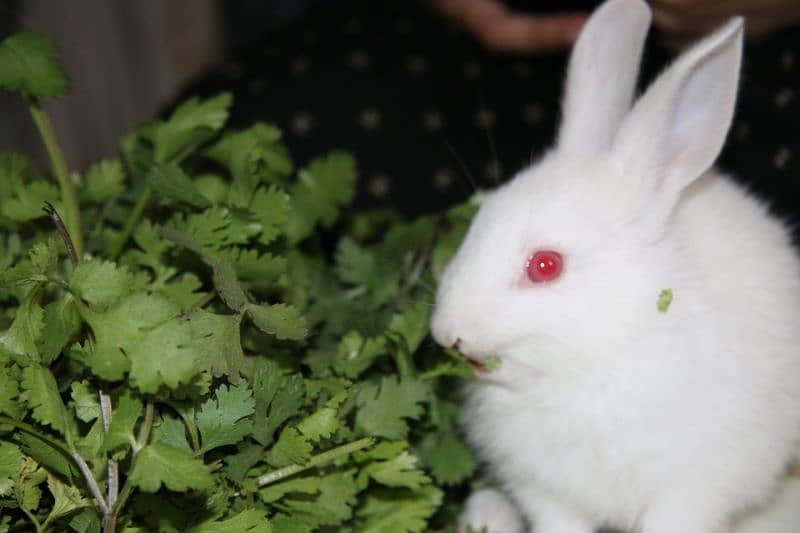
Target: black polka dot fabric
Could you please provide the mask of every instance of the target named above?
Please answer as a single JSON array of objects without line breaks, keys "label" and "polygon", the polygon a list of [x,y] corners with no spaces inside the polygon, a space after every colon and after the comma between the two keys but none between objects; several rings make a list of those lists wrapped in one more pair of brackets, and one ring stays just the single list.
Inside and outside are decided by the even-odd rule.
[{"label": "black polka dot fabric", "polygon": [[[470,37],[417,2],[386,2],[374,1],[335,2],[335,8],[316,9],[292,27],[268,32],[254,44],[234,54],[232,60],[187,89],[187,94],[210,94],[224,89],[234,92],[236,101],[231,118],[234,126],[243,127],[257,120],[275,121],[284,131],[289,148],[299,164],[332,148],[343,148],[357,155],[362,181],[356,207],[393,207],[411,215],[439,210],[467,198],[475,189],[494,186],[528,164],[552,142],[557,122],[566,60],[566,55],[500,56],[489,54]],[[776,33],[746,48],[740,99],[735,122],[719,165],[769,201],[778,213],[796,220],[800,209],[800,30],[792,29]],[[648,82],[670,57],[650,40],[646,49],[643,80]]]}]

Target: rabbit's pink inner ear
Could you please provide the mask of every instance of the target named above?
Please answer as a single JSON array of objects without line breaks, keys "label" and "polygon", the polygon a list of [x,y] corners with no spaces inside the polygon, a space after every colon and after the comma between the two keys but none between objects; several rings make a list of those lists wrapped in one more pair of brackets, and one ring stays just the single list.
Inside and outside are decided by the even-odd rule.
[{"label": "rabbit's pink inner ear", "polygon": [[577,41],[570,58],[567,76],[563,106],[563,119],[559,134],[558,148],[568,152],[591,155],[608,149],[619,126],[630,107],[636,84],[643,45],[651,19],[650,8],[641,0],[609,0],[599,7],[588,20]]},{"label": "rabbit's pink inner ear", "polygon": [[630,184],[643,192],[643,202],[653,202],[653,195],[659,198],[657,203],[665,205],[674,204],[683,188],[698,178],[709,169],[721,150],[733,117],[741,62],[743,26],[742,19],[738,17],[685,53],[659,77],[640,99],[624,121],[614,143],[613,156],[627,175],[638,182]]}]

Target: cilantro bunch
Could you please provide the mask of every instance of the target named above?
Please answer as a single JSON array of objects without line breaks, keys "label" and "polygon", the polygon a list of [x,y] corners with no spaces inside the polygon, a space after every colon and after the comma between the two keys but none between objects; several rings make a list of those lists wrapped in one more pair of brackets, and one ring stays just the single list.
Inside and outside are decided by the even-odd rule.
[{"label": "cilantro bunch", "polygon": [[0,153],[0,531],[65,531],[296,532],[319,531],[407,532],[449,527],[458,486],[470,480],[476,463],[455,430],[454,386],[473,372],[461,359],[426,340],[435,282],[465,231],[474,209],[470,204],[408,223],[390,211],[349,213],[358,174],[354,159],[338,150],[296,167],[275,126],[260,122],[243,131],[225,131],[231,95],[185,101],[167,119],[148,122],[121,140],[121,157],[98,162],[83,175],[68,172],[41,100],[63,94],[70,88],[51,42],[35,34],[22,32],[0,43],[0,86],[20,93],[41,133],[52,162],[52,177],[42,174],[26,156],[11,152]]}]

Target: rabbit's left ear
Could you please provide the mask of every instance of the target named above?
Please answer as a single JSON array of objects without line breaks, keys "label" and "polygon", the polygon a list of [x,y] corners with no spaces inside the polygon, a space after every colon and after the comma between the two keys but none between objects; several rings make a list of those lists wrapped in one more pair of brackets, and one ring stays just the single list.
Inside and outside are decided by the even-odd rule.
[{"label": "rabbit's left ear", "polygon": [[636,182],[630,183],[647,197],[642,199],[645,204],[663,203],[667,210],[671,209],[682,189],[709,169],[721,150],[732,120],[736,98],[743,43],[743,18],[734,19],[682,55],[652,84],[623,121],[612,148],[612,153],[625,175]]}]

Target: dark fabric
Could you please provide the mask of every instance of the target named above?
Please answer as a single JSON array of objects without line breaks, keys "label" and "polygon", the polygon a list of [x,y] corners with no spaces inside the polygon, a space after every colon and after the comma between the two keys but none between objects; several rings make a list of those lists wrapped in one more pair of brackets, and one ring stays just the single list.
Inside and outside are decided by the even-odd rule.
[{"label": "dark fabric", "polygon": [[[566,58],[563,54],[523,57],[490,55],[469,36],[449,24],[418,2],[320,2],[290,27],[269,30],[253,44],[234,53],[232,60],[187,89],[187,94],[210,94],[222,90],[233,90],[236,100],[232,116],[233,125],[243,127],[258,119],[275,122],[285,131],[287,142],[298,164],[337,146],[356,154],[362,176],[358,207],[392,206],[410,215],[442,209],[469,196],[475,187],[488,188],[526,165],[552,142],[558,115]],[[778,213],[797,219],[800,208],[800,31],[795,29],[779,32],[746,49],[740,99],[734,125],[719,164],[772,204]],[[650,38],[646,51],[643,80],[648,82],[669,58]],[[582,2],[554,3],[548,7],[576,7]],[[523,7],[532,3],[516,2]]]}]

